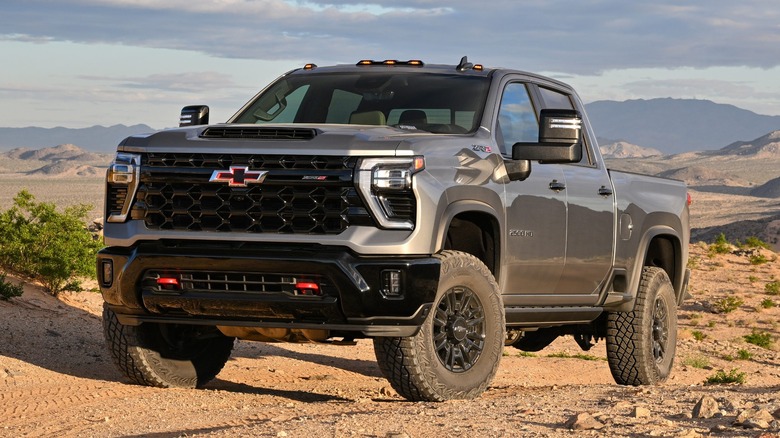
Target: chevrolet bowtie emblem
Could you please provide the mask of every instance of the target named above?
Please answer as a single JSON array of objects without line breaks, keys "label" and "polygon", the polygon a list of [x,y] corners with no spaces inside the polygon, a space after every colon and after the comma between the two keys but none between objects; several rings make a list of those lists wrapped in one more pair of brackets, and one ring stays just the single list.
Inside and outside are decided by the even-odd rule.
[{"label": "chevrolet bowtie emblem", "polygon": [[213,172],[209,182],[227,182],[230,187],[247,187],[248,184],[258,184],[263,182],[268,172],[266,171],[251,171],[245,166],[230,166],[229,170],[217,170]]}]

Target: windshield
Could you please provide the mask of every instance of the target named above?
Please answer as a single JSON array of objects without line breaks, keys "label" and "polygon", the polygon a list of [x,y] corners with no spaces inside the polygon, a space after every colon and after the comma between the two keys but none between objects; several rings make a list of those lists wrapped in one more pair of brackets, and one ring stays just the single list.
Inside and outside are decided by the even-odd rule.
[{"label": "windshield", "polygon": [[395,126],[407,130],[419,130],[436,133],[466,133],[476,131],[489,87],[489,78],[448,74],[368,72],[362,73],[343,73],[292,75],[279,80],[254,99],[232,122],[237,123],[267,124],[272,123],[383,125]]}]

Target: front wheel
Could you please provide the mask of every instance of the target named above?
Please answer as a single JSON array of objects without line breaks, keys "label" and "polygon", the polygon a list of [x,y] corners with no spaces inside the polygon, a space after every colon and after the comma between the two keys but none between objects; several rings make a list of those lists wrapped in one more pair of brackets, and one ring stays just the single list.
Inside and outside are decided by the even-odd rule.
[{"label": "front wheel", "polygon": [[469,254],[453,251],[445,251],[438,255],[441,261],[440,280],[436,299],[430,312],[419,332],[415,336],[402,338],[374,338],[375,352],[381,371],[398,393],[410,401],[442,401],[452,399],[468,399],[477,397],[485,390],[495,376],[502,354],[505,337],[505,320],[502,303],[497,284],[487,267],[477,258]]},{"label": "front wheel", "polygon": [[104,334],[113,359],[118,368],[134,383],[148,386],[192,388],[201,386],[216,377],[229,358],[234,344],[234,338],[225,336],[214,327],[208,326],[144,323],[138,326],[122,325],[113,311],[104,305],[103,318]]},{"label": "front wheel", "polygon": [[626,313],[609,313],[607,321],[607,335],[606,340],[608,361],[613,377],[618,384],[627,385],[651,385],[665,381],[671,372],[676,348],[677,320],[674,290],[665,271],[656,267],[644,267],[633,311]]}]

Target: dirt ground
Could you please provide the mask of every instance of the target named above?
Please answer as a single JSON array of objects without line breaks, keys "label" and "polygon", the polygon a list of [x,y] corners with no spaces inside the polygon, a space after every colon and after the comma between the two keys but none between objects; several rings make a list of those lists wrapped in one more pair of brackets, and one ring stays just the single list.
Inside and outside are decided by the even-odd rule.
[{"label": "dirt ground", "polygon": [[[692,245],[692,295],[680,310],[677,359],[672,376],[666,383],[653,387],[622,387],[614,384],[606,361],[604,342],[584,354],[571,338],[562,338],[543,351],[529,356],[507,346],[497,376],[487,392],[476,400],[439,403],[411,403],[400,398],[379,373],[370,341],[360,341],[354,346],[318,344],[270,344],[240,341],[223,371],[201,390],[159,389],[130,384],[115,368],[104,344],[100,320],[101,298],[97,292],[65,293],[58,299],[26,282],[24,296],[0,303],[0,436],[120,436],[175,437],[185,436],[358,437],[525,436],[778,436],[780,411],[780,362],[778,322],[780,298],[765,286],[780,278],[780,263],[774,253],[764,251],[770,262],[753,266],[746,255],[729,254],[709,257],[705,245]],[[745,383],[706,385],[705,380],[720,371],[733,375],[744,373]],[[697,418],[693,408],[703,396],[712,396],[718,405],[708,418]],[[768,349],[747,343],[743,335],[767,333],[774,342]],[[727,297],[735,297],[736,310],[723,313]],[[751,416],[770,416],[763,422],[744,419]]]}]

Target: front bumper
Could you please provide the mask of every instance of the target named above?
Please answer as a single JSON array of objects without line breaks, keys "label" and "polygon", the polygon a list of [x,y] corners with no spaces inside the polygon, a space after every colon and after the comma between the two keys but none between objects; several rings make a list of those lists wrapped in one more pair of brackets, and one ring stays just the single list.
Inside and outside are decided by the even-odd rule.
[{"label": "front bumper", "polygon": [[[343,248],[314,245],[268,245],[255,243],[159,241],[138,244],[130,248],[108,247],[99,252],[97,259],[99,281],[105,302],[117,315],[121,323],[132,325],[148,322],[303,329],[324,329],[339,332],[357,332],[367,336],[411,336],[418,331],[434,300],[439,280],[440,261],[432,257],[395,256],[389,257],[359,256]],[[295,283],[300,284],[317,284],[317,293],[297,293]],[[387,292],[387,272],[392,272],[398,289],[394,295]],[[159,286],[159,278],[176,279],[177,288]]]}]

